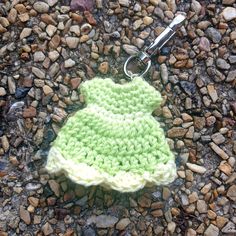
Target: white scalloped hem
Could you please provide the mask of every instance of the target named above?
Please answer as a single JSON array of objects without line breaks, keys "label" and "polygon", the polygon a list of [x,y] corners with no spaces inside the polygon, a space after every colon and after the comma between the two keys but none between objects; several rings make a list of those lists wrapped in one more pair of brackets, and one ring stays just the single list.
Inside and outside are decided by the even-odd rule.
[{"label": "white scalloped hem", "polygon": [[102,172],[84,163],[76,163],[72,160],[68,160],[64,158],[60,152],[54,147],[52,147],[49,152],[48,159],[46,167],[49,173],[53,173],[62,172],[72,180],[76,183],[86,186],[99,185],[116,190],[122,192],[134,192],[138,190],[143,188],[146,184],[147,186],[160,185],[165,185],[171,183],[177,177],[176,170],[176,166],[174,160],[169,161],[165,164],[161,163],[157,164],[156,168],[156,172],[153,174],[146,172],[142,175],[135,174],[130,172],[120,171],[114,176],[107,174],[109,173]]}]

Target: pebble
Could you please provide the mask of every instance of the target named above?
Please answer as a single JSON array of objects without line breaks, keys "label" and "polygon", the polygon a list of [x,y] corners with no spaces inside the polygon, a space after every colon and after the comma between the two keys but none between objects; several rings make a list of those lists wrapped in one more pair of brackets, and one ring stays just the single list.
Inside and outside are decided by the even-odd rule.
[{"label": "pebble", "polygon": [[59,58],[60,54],[55,50],[51,51],[48,53],[48,55],[49,59],[53,62],[54,62]]},{"label": "pebble", "polygon": [[7,94],[5,88],[4,87],[0,87],[0,96],[5,96]]},{"label": "pebble", "polygon": [[40,51],[38,51],[34,53],[34,61],[36,62],[40,62],[44,61],[45,57],[44,53]]},{"label": "pebble", "polygon": [[47,3],[40,1],[38,1],[34,3],[33,8],[39,13],[47,13],[49,10],[49,5]]},{"label": "pebble", "polygon": [[236,70],[232,70],[231,72],[230,70],[226,79],[226,82],[231,82],[235,80],[236,78]]},{"label": "pebble", "polygon": [[170,129],[167,131],[167,136],[170,138],[176,138],[185,136],[185,134],[186,134],[188,130],[180,127],[174,127]]},{"label": "pebble", "polygon": [[206,31],[206,35],[215,43],[219,43],[221,41],[222,37],[219,31],[216,29],[212,27],[209,27]]},{"label": "pebble", "polygon": [[205,167],[190,163],[186,163],[187,167],[191,170],[196,173],[203,174],[207,171]]},{"label": "pebble", "polygon": [[218,236],[219,234],[219,230],[215,225],[211,224],[210,224],[204,233],[204,236]]},{"label": "pebble", "polygon": [[49,235],[53,233],[53,229],[51,225],[47,222],[42,226],[42,230],[45,236]]},{"label": "pebble", "polygon": [[70,58],[66,60],[65,63],[65,68],[70,68],[74,66],[76,64],[75,61]]},{"label": "pebble", "polygon": [[152,17],[146,16],[143,18],[143,23],[147,26],[151,25],[153,22],[154,21]]},{"label": "pebble", "polygon": [[139,52],[138,48],[137,47],[132,45],[124,44],[123,47],[124,51],[128,54],[130,55],[134,55],[138,52]]},{"label": "pebble", "polygon": [[209,84],[208,86],[207,84],[207,89],[209,94],[211,98],[214,103],[218,100],[218,95],[216,90],[213,84]]},{"label": "pebble", "polygon": [[21,220],[23,220],[28,226],[31,222],[30,213],[26,210],[25,209],[23,206],[20,206],[19,213]]},{"label": "pebble", "polygon": [[210,49],[210,44],[209,40],[205,37],[201,37],[200,40],[199,45],[199,49],[205,51],[210,52],[211,48]]},{"label": "pebble", "polygon": [[160,71],[162,80],[165,85],[168,81],[168,70],[166,64],[161,64],[160,67]]},{"label": "pebble", "polygon": [[48,36],[52,37],[57,31],[57,27],[56,27],[53,25],[49,24],[46,28],[46,33],[47,31]]},{"label": "pebble", "polygon": [[26,118],[32,118],[36,116],[37,112],[37,111],[34,107],[30,106],[29,108],[25,108],[23,111],[23,117]]},{"label": "pebble", "polygon": [[5,153],[8,152],[8,151],[10,147],[8,139],[6,135],[3,135],[1,138],[1,142],[3,150],[4,148]]},{"label": "pebble", "polygon": [[234,19],[236,19],[236,9],[233,7],[226,7],[223,11],[222,13],[224,18],[226,21],[230,21]]},{"label": "pebble", "polygon": [[57,2],[58,4],[58,0],[47,0],[46,3],[51,7],[55,5]]},{"label": "pebble", "polygon": [[231,185],[227,192],[227,196],[233,201],[236,202],[236,185],[232,185],[232,187]]},{"label": "pebble", "polygon": [[60,195],[60,185],[54,180],[49,180],[48,183],[51,189],[58,198]]},{"label": "pebble", "polygon": [[113,216],[107,215],[100,215],[98,216],[92,216],[87,220],[87,224],[95,223],[98,228],[109,228],[114,227],[114,225],[118,222],[118,218]]},{"label": "pebble", "polygon": [[43,91],[45,95],[47,95],[53,93],[53,92],[52,88],[47,85],[44,85],[43,87]]},{"label": "pebble", "polygon": [[32,67],[32,73],[37,77],[40,79],[44,79],[45,77],[46,76],[44,71],[36,67]]},{"label": "pebble", "polygon": [[16,88],[16,84],[14,78],[9,76],[8,79],[7,83],[8,81],[8,89],[10,94],[15,94]]},{"label": "pebble", "polygon": [[214,142],[214,143],[218,145],[224,143],[225,142],[225,138],[222,134],[218,132],[218,133],[213,134],[211,137],[211,138]]},{"label": "pebble", "polygon": [[11,9],[7,17],[8,21],[13,24],[14,23],[16,22],[17,16],[18,15],[16,9],[15,8],[11,8]]},{"label": "pebble", "polygon": [[25,38],[30,36],[32,32],[32,28],[24,28],[20,34],[20,38],[21,40]]},{"label": "pebble", "polygon": [[151,200],[148,198],[143,196],[138,199],[138,203],[141,207],[145,208],[149,208],[151,205]]},{"label": "pebble", "polygon": [[16,90],[15,94],[15,98],[17,99],[24,98],[28,93],[30,89],[31,88],[24,88],[18,87]]},{"label": "pebble", "polygon": [[200,3],[198,1],[194,0],[193,0],[191,4],[191,8],[198,16],[200,12],[202,7]]},{"label": "pebble", "polygon": [[229,157],[222,149],[215,144],[216,143],[211,142],[209,145],[215,153],[219,155],[222,159],[228,159]]},{"label": "pebble", "polygon": [[173,234],[176,228],[176,223],[172,221],[173,222],[168,223],[167,228],[171,235],[172,234]]},{"label": "pebble", "polygon": [[102,62],[99,66],[98,71],[99,69],[99,73],[100,72],[103,74],[107,74],[109,69],[109,63],[107,62]]},{"label": "pebble", "polygon": [[129,7],[129,0],[119,0],[119,4],[122,6]]},{"label": "pebble", "polygon": [[218,68],[226,70],[230,68],[230,64],[227,63],[226,60],[219,58],[216,60],[216,64]]},{"label": "pebble", "polygon": [[235,234],[236,232],[236,228],[234,223],[230,221],[229,221],[225,227],[224,228],[223,227],[221,231],[226,234]]},{"label": "pebble", "polygon": [[79,43],[80,39],[76,37],[66,37],[66,42],[68,46],[70,49],[74,49],[77,48]]},{"label": "pebble", "polygon": [[131,222],[129,218],[124,218],[120,220],[116,225],[116,229],[121,231],[124,230],[125,230],[125,229]]},{"label": "pebble", "polygon": [[29,197],[28,199],[30,204],[34,207],[38,207],[39,203],[39,199],[34,197]]}]

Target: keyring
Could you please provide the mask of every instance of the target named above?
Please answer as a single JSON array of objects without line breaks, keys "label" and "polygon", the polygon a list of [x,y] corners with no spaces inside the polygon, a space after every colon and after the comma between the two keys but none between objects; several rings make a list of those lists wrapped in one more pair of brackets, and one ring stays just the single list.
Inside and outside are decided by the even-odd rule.
[{"label": "keyring", "polygon": [[144,71],[143,72],[138,74],[139,73],[134,74],[131,72],[127,70],[128,65],[132,60],[137,58],[138,59],[139,59],[139,55],[137,54],[138,55],[133,55],[129,57],[126,61],[124,65],[124,72],[126,75],[127,76],[131,78],[131,79],[135,77],[143,77],[149,70],[151,66],[151,60],[149,60]]},{"label": "keyring", "polygon": [[[149,47],[145,48],[145,50],[137,53],[137,54],[130,56],[126,61],[124,65],[124,71],[125,75],[131,78],[131,79],[137,76],[143,76],[147,73],[151,66],[151,56],[155,54],[160,51],[161,48],[174,36],[176,32],[183,24],[186,18],[186,14],[184,13],[179,13],[173,20],[170,24],[155,40]],[[134,73],[128,71],[127,68],[128,64],[134,59],[138,59],[138,61],[142,62],[146,67],[144,71],[142,73],[138,74],[132,74]]]}]

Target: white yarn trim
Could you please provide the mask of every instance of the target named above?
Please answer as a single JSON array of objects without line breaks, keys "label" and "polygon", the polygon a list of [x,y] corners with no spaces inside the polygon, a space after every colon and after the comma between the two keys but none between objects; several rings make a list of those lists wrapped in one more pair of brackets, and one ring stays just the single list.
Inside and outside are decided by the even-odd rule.
[{"label": "white yarn trim", "polygon": [[70,179],[79,184],[86,186],[96,185],[100,185],[111,188],[118,191],[123,192],[133,192],[143,188],[146,185],[164,185],[168,184],[174,180],[177,176],[176,171],[176,166],[174,160],[168,161],[166,164],[160,163],[156,165],[156,172],[153,174],[146,172],[142,175],[135,174],[130,172],[120,171],[114,176],[107,174],[109,173],[102,172],[84,163],[76,163],[72,160],[68,160],[64,158],[60,152],[54,147],[52,147],[49,152],[46,168],[50,173],[60,172],[64,172]]}]

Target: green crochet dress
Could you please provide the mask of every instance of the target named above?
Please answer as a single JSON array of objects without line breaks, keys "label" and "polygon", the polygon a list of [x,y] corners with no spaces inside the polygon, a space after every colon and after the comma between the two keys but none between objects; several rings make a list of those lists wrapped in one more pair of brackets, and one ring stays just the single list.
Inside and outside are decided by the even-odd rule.
[{"label": "green crochet dress", "polygon": [[77,183],[87,186],[96,185],[100,185],[114,189],[123,192],[132,192],[142,188],[146,185],[161,185],[170,183],[176,178],[176,168],[174,158],[165,138],[164,133],[159,124],[151,114],[160,104],[162,99],[160,93],[141,78],[137,77],[130,82],[122,85],[114,83],[111,79],[107,79],[95,78],[80,85],[80,91],[84,96],[87,106],[83,109],[78,111],[71,117],[67,121],[60,131],[50,150],[46,167],[48,171],[52,173],[62,171],[71,179]]}]

